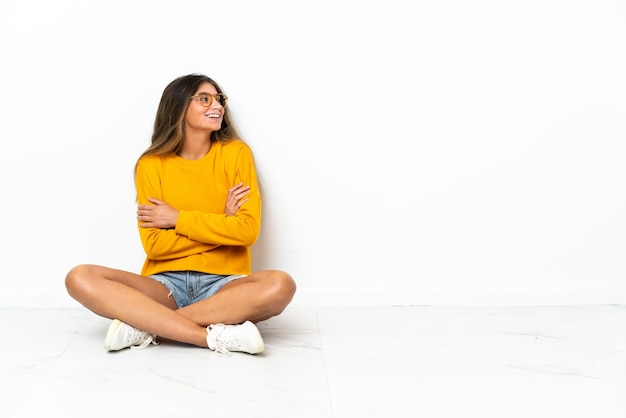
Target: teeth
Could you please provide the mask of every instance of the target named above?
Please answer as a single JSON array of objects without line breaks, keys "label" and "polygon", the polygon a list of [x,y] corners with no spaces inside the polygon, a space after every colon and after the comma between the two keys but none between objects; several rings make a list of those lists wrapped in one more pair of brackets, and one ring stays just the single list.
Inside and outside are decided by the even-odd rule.
[{"label": "teeth", "polygon": [[210,118],[218,118],[221,116],[218,114],[208,114],[206,115]]}]

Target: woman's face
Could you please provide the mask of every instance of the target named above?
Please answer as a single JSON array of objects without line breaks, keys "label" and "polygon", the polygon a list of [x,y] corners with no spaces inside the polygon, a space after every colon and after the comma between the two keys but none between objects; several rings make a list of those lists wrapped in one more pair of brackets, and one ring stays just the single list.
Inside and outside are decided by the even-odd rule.
[{"label": "woman's face", "polygon": [[216,96],[217,92],[216,88],[208,82],[204,82],[197,90],[189,104],[185,114],[186,133],[195,130],[211,132],[218,131],[221,127],[224,112],[224,108]]}]

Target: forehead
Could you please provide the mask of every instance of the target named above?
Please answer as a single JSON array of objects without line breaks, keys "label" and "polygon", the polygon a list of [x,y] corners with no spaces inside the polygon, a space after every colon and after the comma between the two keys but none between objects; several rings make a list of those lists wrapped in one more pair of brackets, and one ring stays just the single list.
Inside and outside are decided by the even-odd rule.
[{"label": "forehead", "polygon": [[216,88],[210,83],[208,82],[203,82],[198,88],[198,89],[195,94],[203,93],[207,93],[216,94],[217,92]]}]

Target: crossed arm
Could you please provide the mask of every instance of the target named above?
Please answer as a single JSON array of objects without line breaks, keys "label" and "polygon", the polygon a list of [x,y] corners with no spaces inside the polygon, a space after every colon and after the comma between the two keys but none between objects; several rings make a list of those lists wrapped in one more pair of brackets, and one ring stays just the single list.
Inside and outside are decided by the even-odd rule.
[{"label": "crossed arm", "polygon": [[[148,198],[149,204],[142,204],[138,205],[137,218],[142,228],[153,228],[166,229],[175,227],[178,217],[179,211],[164,202],[154,198]],[[224,213],[229,216],[234,216],[239,209],[248,199],[247,195],[250,193],[250,187],[240,183],[229,189]]]}]

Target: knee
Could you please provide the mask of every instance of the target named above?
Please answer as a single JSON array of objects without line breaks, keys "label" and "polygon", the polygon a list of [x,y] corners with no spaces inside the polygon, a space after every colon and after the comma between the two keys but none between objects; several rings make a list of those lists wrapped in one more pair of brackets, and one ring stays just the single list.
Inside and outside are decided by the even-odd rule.
[{"label": "knee", "polygon": [[291,301],[296,291],[296,284],[294,280],[288,273],[281,271],[276,270],[271,272],[271,284],[270,288],[272,293],[277,301],[281,301],[284,307]]},{"label": "knee", "polygon": [[71,296],[75,297],[79,294],[86,293],[89,289],[91,280],[90,279],[93,275],[93,266],[89,265],[78,265],[70,270],[67,274],[65,280],[65,285],[68,292]]}]

